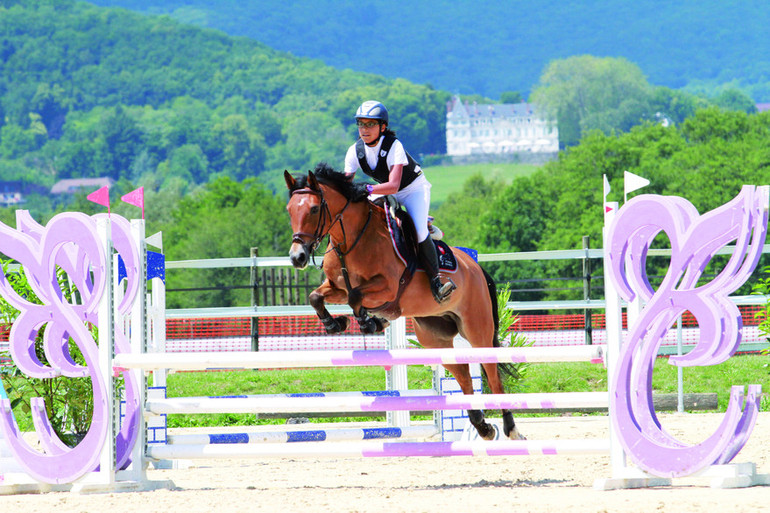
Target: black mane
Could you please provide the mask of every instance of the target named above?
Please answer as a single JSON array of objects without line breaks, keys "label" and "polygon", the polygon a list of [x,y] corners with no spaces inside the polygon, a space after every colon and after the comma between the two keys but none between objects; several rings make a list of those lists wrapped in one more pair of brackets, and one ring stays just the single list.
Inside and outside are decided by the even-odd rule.
[{"label": "black mane", "polygon": [[[341,193],[346,198],[353,202],[363,201],[367,199],[368,194],[363,184],[350,182],[344,173],[335,170],[325,162],[318,163],[313,171],[318,182],[322,184],[330,187]],[[308,179],[307,175],[296,175],[296,188],[304,188],[308,186],[307,183]]]}]

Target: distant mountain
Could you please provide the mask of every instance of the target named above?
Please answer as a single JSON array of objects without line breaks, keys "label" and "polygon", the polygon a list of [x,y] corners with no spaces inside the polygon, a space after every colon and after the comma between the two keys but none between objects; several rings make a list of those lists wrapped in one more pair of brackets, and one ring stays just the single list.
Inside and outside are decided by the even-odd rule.
[{"label": "distant mountain", "polygon": [[100,6],[118,6],[154,14],[168,14],[184,22],[220,29],[230,34],[251,37],[273,48],[302,56],[320,59],[329,65],[406,79],[452,92],[498,98],[502,91],[520,91],[526,98],[549,61],[582,54],[625,58],[640,66],[652,84],[713,95],[724,85],[742,89],[758,102],[770,102],[770,37],[770,4],[765,0],[701,0],[697,2],[662,2],[658,0],[586,0],[492,1],[421,0],[404,2],[314,0],[90,0]]}]

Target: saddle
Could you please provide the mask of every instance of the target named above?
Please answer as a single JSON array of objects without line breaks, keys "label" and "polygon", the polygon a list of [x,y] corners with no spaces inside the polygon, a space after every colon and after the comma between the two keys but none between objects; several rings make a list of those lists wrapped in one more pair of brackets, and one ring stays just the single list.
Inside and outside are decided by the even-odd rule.
[{"label": "saddle", "polygon": [[[397,255],[405,265],[405,269],[399,280],[399,285],[395,299],[377,307],[367,309],[373,313],[377,313],[385,317],[392,318],[399,317],[401,313],[399,302],[403,291],[410,282],[415,272],[419,269],[424,270],[418,259],[416,231],[410,215],[392,198],[385,196],[373,202],[384,209],[386,220],[392,243]],[[442,241],[431,239],[435,245],[439,260],[439,267],[441,271],[452,273],[457,271],[457,261],[450,247]]]},{"label": "saddle", "polygon": [[[374,202],[384,208],[392,243],[397,255],[407,267],[414,266],[414,270],[424,270],[418,257],[417,246],[418,242],[415,228],[411,217],[395,199],[384,200],[379,198]],[[448,273],[454,273],[457,269],[457,260],[450,246],[441,240],[431,239],[436,247],[439,263],[439,270]]]}]

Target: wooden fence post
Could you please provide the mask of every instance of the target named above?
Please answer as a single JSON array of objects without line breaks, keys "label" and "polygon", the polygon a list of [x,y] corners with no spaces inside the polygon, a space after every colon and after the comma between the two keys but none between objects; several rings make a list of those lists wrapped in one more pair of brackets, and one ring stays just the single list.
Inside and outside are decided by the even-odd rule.
[{"label": "wooden fence post", "polygon": [[[585,254],[583,261],[583,299],[586,301],[590,300],[591,276],[591,262],[589,257],[590,241],[590,236],[583,236],[582,243]],[[590,309],[584,309],[585,343],[588,345],[592,345],[592,318]]]},{"label": "wooden fence post", "polygon": [[[256,310],[259,303],[259,270],[256,264],[256,259],[258,256],[258,248],[252,247],[250,250],[250,256],[252,259],[252,265],[250,269],[251,293],[251,306]],[[252,351],[259,351],[258,332],[258,317],[252,316],[250,319],[250,325],[251,347]]]}]

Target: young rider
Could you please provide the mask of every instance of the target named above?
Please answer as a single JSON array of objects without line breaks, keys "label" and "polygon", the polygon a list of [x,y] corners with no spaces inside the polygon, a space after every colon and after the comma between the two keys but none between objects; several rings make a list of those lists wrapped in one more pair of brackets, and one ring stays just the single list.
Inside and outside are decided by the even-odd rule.
[{"label": "young rider", "polygon": [[420,167],[405,150],[393,131],[388,128],[388,111],[382,103],[375,101],[366,101],[357,110],[355,115],[360,138],[347,151],[344,170],[351,181],[358,168],[379,183],[366,186],[369,194],[392,195],[405,207],[413,221],[417,233],[419,256],[428,276],[434,298],[440,303],[448,298],[455,287],[454,283],[450,280],[442,284],[438,274],[438,257],[428,229],[428,215],[431,185],[425,177]]}]

